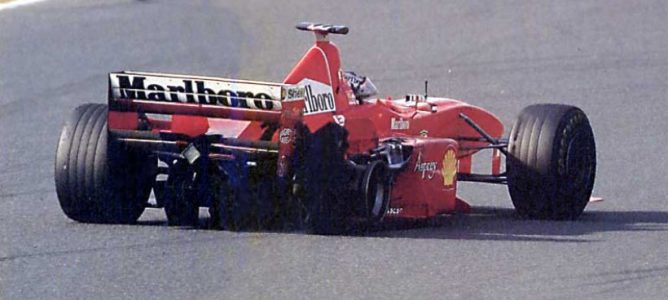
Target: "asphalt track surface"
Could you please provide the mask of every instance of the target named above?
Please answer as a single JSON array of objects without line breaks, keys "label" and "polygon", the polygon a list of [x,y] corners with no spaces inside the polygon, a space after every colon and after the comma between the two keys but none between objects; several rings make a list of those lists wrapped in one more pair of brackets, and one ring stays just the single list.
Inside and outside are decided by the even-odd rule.
[{"label": "asphalt track surface", "polygon": [[[334,298],[550,298],[668,298],[668,211],[665,148],[668,104],[668,3],[664,1],[363,1],[333,1],[329,2],[273,1],[82,1],[65,0],[43,2],[0,12],[0,299],[71,299]],[[298,232],[235,232],[167,227],[161,210],[149,209],[135,226],[83,225],[67,219],[59,208],[53,183],[53,162],[59,130],[67,114],[80,103],[106,101],[106,72],[127,69],[280,81],[312,41],[312,35],[292,29],[302,19],[350,25],[350,35],[333,37],[341,49],[344,67],[370,76],[383,94],[397,96],[421,91],[424,79],[430,79],[430,94],[466,100],[496,113],[509,127],[521,108],[535,102],[561,102],[580,106],[589,116],[596,135],[599,162],[594,193],[606,201],[590,205],[577,222],[522,221],[515,214],[504,186],[461,185],[461,194],[474,205],[474,214],[445,217],[435,226],[412,225],[386,229],[366,236],[325,237]]]}]

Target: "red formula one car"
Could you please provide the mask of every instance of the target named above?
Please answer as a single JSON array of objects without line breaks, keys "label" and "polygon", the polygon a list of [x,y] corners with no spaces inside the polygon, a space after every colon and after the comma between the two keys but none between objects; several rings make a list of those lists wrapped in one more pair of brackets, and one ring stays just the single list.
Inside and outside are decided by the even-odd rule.
[{"label": "red formula one car", "polygon": [[[135,72],[109,73],[108,105],[88,104],[77,107],[63,128],[57,149],[55,175],[58,198],[65,215],[81,222],[134,223],[148,206],[164,207],[170,225],[197,225],[199,207],[209,207],[212,223],[222,229],[281,223],[304,224],[316,233],[337,233],[390,218],[430,218],[438,215],[470,210],[470,206],[457,197],[457,183],[464,181],[507,184],[514,205],[521,216],[544,219],[576,219],[589,201],[594,181],[596,160],[594,137],[588,120],[582,110],[572,106],[553,104],[532,105],[522,110],[508,137],[503,139],[504,126],[494,115],[481,108],[456,100],[422,95],[410,95],[396,99],[375,97],[376,89],[368,78],[342,70],[338,48],[327,39],[329,34],[347,34],[348,27],[307,23],[301,23],[296,28],[315,33],[316,41],[281,83]],[[491,172],[486,174],[471,173],[473,157],[483,149],[491,149]],[[155,192],[156,203],[148,204],[152,188]],[[501,153],[505,158],[505,172],[501,166]]]}]

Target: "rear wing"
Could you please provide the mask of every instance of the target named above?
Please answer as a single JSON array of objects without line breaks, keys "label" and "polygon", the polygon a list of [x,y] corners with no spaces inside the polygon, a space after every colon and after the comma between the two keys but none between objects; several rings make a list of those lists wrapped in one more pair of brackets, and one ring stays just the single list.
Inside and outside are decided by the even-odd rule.
[{"label": "rear wing", "polygon": [[210,77],[138,72],[114,72],[109,74],[109,79],[107,128],[111,137],[131,147],[145,148],[159,155],[182,158],[192,156],[188,149],[196,149],[195,154],[224,160],[267,155],[272,159],[276,159],[278,176],[288,178],[294,151],[301,135],[308,131],[315,131],[329,123],[338,111],[343,111],[349,104],[348,90],[339,80],[340,63],[339,52],[335,45],[327,41],[328,33],[345,34],[349,31],[345,26],[304,23],[297,28],[314,32],[316,36],[316,42],[290,72],[282,83],[251,81]]},{"label": "rear wing", "polygon": [[109,76],[109,87],[108,98],[110,110],[115,111],[140,111],[146,113],[179,114],[245,120],[277,122],[280,116],[283,101],[303,99],[304,95],[304,87],[279,83],[239,80],[211,77],[139,72],[111,72]]}]

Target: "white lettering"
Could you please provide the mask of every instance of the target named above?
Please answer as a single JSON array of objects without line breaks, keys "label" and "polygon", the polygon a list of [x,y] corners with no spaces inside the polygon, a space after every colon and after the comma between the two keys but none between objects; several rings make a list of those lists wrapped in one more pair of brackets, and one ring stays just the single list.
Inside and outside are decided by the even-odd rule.
[{"label": "white lettering", "polygon": [[304,97],[305,104],[304,109],[304,115],[309,115],[336,111],[335,99],[333,93],[331,86],[307,78],[300,81],[299,85],[304,87],[305,92]]},{"label": "white lettering", "polygon": [[432,179],[434,176],[437,169],[437,163],[435,162],[422,162],[422,152],[419,152],[416,162],[414,170],[414,172],[418,173],[422,173],[421,174],[422,179]]},{"label": "white lettering", "polygon": [[410,128],[410,124],[408,120],[403,120],[403,118],[395,119],[396,118],[391,118],[391,130],[406,130]]},{"label": "white lettering", "polygon": [[387,214],[390,215],[396,215],[400,214],[403,209],[404,208],[388,208]]}]

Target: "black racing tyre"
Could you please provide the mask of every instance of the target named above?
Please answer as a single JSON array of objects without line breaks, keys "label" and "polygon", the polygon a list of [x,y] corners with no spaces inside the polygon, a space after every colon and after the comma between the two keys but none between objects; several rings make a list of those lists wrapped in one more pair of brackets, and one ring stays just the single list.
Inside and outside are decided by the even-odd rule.
[{"label": "black racing tyre", "polygon": [[194,179],[194,173],[187,168],[187,162],[183,161],[175,164],[171,167],[165,186],[164,201],[164,210],[169,226],[197,226],[199,219],[199,208],[196,202],[196,183]]},{"label": "black racing tyre", "polygon": [[75,221],[94,223],[134,223],[144,210],[155,178],[157,163],[155,156],[145,153],[128,149],[110,139],[107,127],[107,106],[100,104],[85,104],[75,109],[63,127],[57,147],[54,172],[57,195],[62,209],[67,216]]},{"label": "black racing tyre", "polygon": [[342,127],[334,123],[330,123],[306,138],[303,160],[303,195],[307,213],[306,224],[313,233],[329,235],[345,233],[352,228],[349,219],[351,212],[348,204],[354,195],[347,190],[350,185],[350,181],[356,177],[347,170],[344,157],[347,147],[347,131]]},{"label": "black racing tyre", "polygon": [[508,149],[509,154],[506,159],[509,192],[513,203],[519,215],[533,219],[574,220],[582,213],[590,198],[594,183],[596,163],[596,152],[593,132],[585,113],[577,107],[554,104],[540,104],[526,107],[521,112],[510,133]]}]

